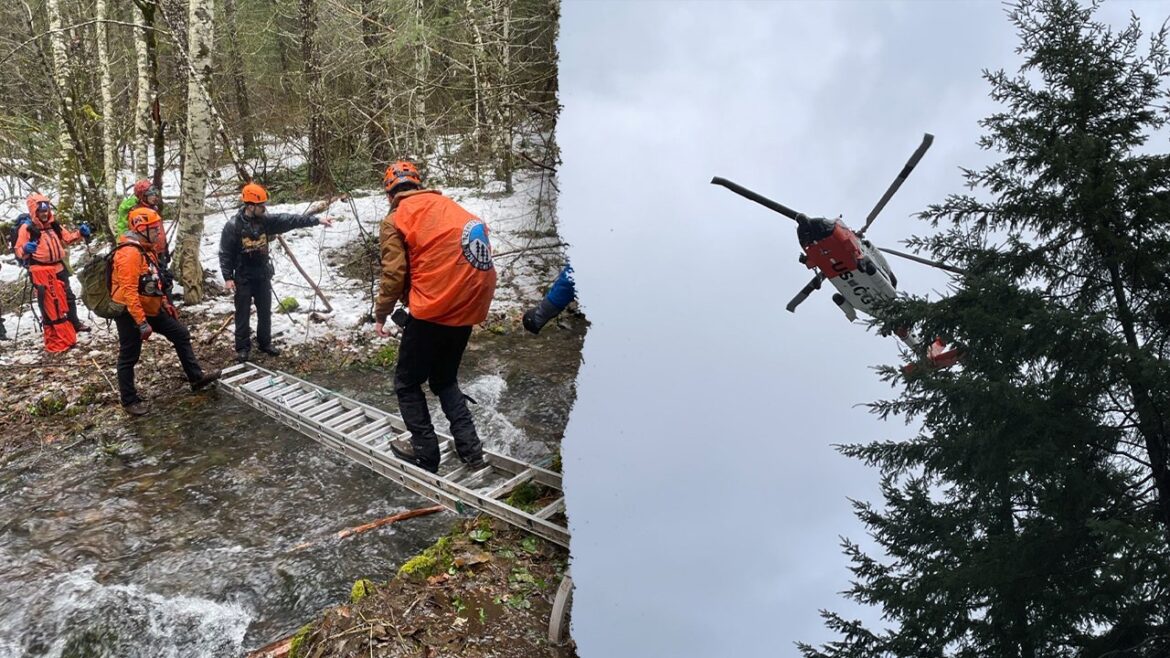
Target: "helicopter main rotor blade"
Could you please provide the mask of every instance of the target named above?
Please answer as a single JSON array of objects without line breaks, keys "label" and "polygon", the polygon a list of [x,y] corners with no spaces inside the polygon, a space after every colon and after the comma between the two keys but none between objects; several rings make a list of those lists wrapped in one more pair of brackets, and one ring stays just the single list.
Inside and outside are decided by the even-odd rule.
[{"label": "helicopter main rotor blade", "polygon": [[795,312],[796,308],[813,292],[821,287],[821,284],[825,276],[818,272],[808,284],[787,304],[786,309],[790,312]]},{"label": "helicopter main rotor blade", "polygon": [[722,177],[713,177],[711,181],[712,184],[720,185],[746,198],[762,205],[772,210],[789,218],[799,222],[805,215],[772,200]]},{"label": "helicopter main rotor blade", "polygon": [[902,258],[961,275],[967,272],[962,269],[915,255],[906,253],[883,247],[878,247],[879,250]]},{"label": "helicopter main rotor blade", "polygon": [[868,215],[863,227],[856,233],[859,237],[863,235],[895,193],[905,181],[931,145],[934,139],[933,135],[925,133],[922,141],[888,189]]}]

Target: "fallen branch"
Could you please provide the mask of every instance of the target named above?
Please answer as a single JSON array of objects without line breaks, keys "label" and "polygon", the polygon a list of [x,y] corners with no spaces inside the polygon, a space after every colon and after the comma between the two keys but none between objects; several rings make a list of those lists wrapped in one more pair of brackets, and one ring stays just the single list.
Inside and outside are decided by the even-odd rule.
[{"label": "fallen branch", "polygon": [[[400,521],[441,512],[445,509],[442,505],[405,511],[362,525],[338,531],[335,537],[342,539]],[[309,541],[296,546],[291,551],[299,551],[315,545],[318,541]]]},{"label": "fallen branch", "polygon": [[97,362],[95,358],[91,357],[90,361],[102,376],[110,387],[115,396],[119,396],[119,391],[101,368]]},{"label": "fallen branch", "polygon": [[316,283],[312,280],[299,263],[289,246],[281,235],[277,235],[277,239],[279,243],[284,249],[289,259],[300,273],[310,285],[318,297],[324,303],[326,312],[332,312],[333,309],[329,301]]},{"label": "fallen branch", "polygon": [[235,316],[234,312],[229,314],[223,324],[211,335],[202,341],[202,345],[210,345],[232,322]]}]

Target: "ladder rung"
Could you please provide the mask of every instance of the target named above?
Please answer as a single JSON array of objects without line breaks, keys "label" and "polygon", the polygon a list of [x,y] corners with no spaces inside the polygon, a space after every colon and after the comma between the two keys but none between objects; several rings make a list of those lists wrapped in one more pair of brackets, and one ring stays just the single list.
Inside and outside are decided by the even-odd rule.
[{"label": "ladder rung", "polygon": [[296,383],[282,382],[282,384],[259,393],[258,394],[275,402],[282,404],[280,400],[281,397],[291,390],[295,390],[297,387]]},{"label": "ladder rung", "polygon": [[531,469],[528,469],[513,477],[489,492],[486,496],[493,499],[502,498],[524,483],[532,479],[536,472]]},{"label": "ladder rung", "polygon": [[346,413],[332,419],[328,423],[331,429],[335,431],[340,431],[344,426],[346,424],[360,417],[364,416],[364,410],[359,407],[350,410]]},{"label": "ladder rung", "polygon": [[317,390],[311,390],[287,402],[286,405],[290,411],[294,411],[299,413],[321,400],[321,396]]},{"label": "ladder rung", "polygon": [[269,376],[246,384],[241,387],[256,394],[285,382],[283,378],[276,376]]},{"label": "ladder rung", "polygon": [[250,369],[246,369],[239,374],[235,374],[227,378],[220,380],[220,383],[227,385],[233,384],[237,382],[258,374],[262,374],[255,370]]},{"label": "ladder rung", "polygon": [[296,411],[307,418],[305,419],[312,419],[313,416],[324,412],[341,404],[339,400],[327,397],[322,401],[314,406]]},{"label": "ladder rung", "polygon": [[337,405],[322,411],[309,419],[320,424],[324,424],[344,414],[349,410],[342,401],[337,400]]},{"label": "ladder rung", "polygon": [[357,442],[364,443],[375,437],[385,430],[391,424],[389,418],[384,417],[375,421],[370,424],[355,431],[351,434],[351,438]]},{"label": "ladder rung", "polygon": [[340,432],[347,432],[349,427],[360,427],[362,423],[366,423],[370,420],[368,415],[364,409],[358,408],[359,413],[353,418],[348,420],[341,424],[334,427],[333,430]]},{"label": "ladder rung", "polygon": [[564,508],[564,497],[562,496],[537,512],[535,516],[542,519],[549,519]]}]

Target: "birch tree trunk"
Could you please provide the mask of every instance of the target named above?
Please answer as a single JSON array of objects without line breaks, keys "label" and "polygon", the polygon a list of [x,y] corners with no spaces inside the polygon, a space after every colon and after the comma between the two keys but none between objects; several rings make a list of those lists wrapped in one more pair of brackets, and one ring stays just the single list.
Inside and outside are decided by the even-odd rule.
[{"label": "birch tree trunk", "polygon": [[152,139],[151,128],[151,106],[153,98],[153,88],[148,43],[151,32],[148,28],[144,8],[140,7],[135,15],[136,29],[134,33],[135,63],[137,86],[134,116],[134,140],[132,149],[134,172],[139,179],[149,176],[148,147]]},{"label": "birch tree trunk", "polygon": [[105,217],[111,236],[117,237],[117,218],[115,192],[118,167],[115,158],[114,115],[112,85],[109,54],[107,44],[107,27],[108,9],[107,0],[96,0],[95,11],[97,20],[96,31],[98,63],[100,74],[100,83],[102,103],[102,112],[103,190]]},{"label": "birch tree trunk", "polygon": [[57,174],[57,206],[61,215],[66,215],[72,212],[75,192],[75,179],[79,166],[76,159],[67,123],[74,104],[66,39],[66,33],[61,30],[62,24],[59,0],[46,0],[46,9],[49,21],[53,74],[61,99],[61,123],[57,137],[60,151],[56,166]]},{"label": "birch tree trunk", "polygon": [[505,191],[509,194],[513,192],[513,158],[512,153],[514,134],[514,89],[512,71],[512,44],[511,40],[512,0],[499,0],[500,4],[498,12],[501,22],[500,39],[501,57],[500,55],[501,68],[495,106],[498,125],[498,147],[496,154],[498,165],[497,173],[505,183]]},{"label": "birch tree trunk", "polygon": [[214,38],[213,21],[213,0],[190,0],[188,27],[188,43],[187,52],[192,70],[188,75],[187,100],[187,137],[181,184],[181,200],[175,264],[176,275],[184,288],[185,299],[190,305],[203,300],[203,269],[200,262],[200,242],[203,230],[203,211],[212,150],[212,112],[210,100],[205,92],[210,86],[212,70],[211,50]]}]

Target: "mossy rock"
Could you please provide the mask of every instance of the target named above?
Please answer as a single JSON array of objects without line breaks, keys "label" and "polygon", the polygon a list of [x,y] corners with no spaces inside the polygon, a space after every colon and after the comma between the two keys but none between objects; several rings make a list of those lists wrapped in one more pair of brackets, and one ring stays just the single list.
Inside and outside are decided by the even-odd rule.
[{"label": "mossy rock", "polygon": [[308,637],[312,632],[313,628],[313,624],[309,623],[298,630],[291,640],[288,654],[288,658],[302,658],[303,646]]},{"label": "mossy rock", "polygon": [[287,297],[279,301],[279,310],[286,313],[298,310],[300,307],[299,301],[294,297]]},{"label": "mossy rock", "polygon": [[444,536],[421,554],[410,559],[399,568],[398,575],[412,580],[420,581],[449,569],[452,565],[453,558],[452,553],[452,537]]},{"label": "mossy rock", "polygon": [[38,417],[45,417],[53,415],[60,412],[66,408],[67,402],[64,395],[55,393],[48,393],[37,398],[27,409],[30,415]]},{"label": "mossy rock", "polygon": [[367,579],[360,579],[355,581],[351,589],[351,593],[350,600],[351,604],[355,604],[367,596],[374,592],[374,586],[373,582]]}]

